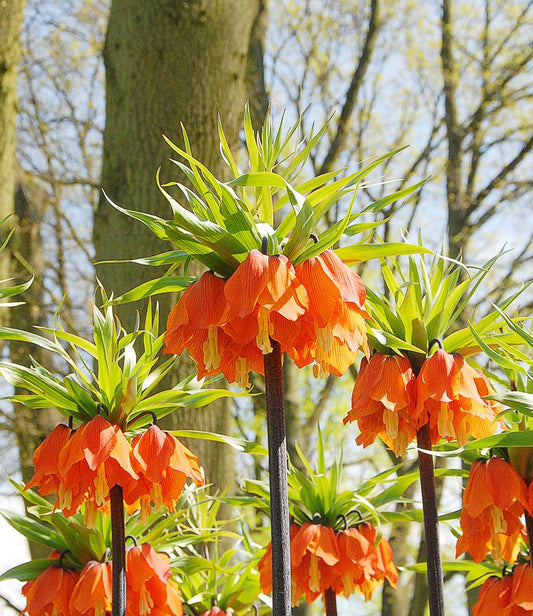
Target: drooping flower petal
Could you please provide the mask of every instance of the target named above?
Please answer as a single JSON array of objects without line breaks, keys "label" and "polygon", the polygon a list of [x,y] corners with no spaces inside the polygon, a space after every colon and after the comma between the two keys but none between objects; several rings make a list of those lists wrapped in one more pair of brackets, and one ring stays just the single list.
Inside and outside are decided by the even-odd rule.
[{"label": "drooping flower petal", "polygon": [[359,277],[337,257],[333,251],[329,250],[296,266],[295,272],[304,285],[309,295],[309,307],[302,319],[301,331],[305,332],[287,351],[299,367],[315,361],[317,366],[316,375],[324,376],[329,373],[341,376],[355,360],[357,352],[361,347],[368,356],[365,319],[370,317],[363,307],[366,296],[366,291],[363,283]]},{"label": "drooping flower petal", "polygon": [[344,423],[357,420],[361,433],[356,440],[358,444],[366,446],[374,442],[375,438],[379,436],[397,455],[404,455],[408,445],[417,435],[414,421],[415,407],[415,377],[408,358],[396,355],[391,356],[375,352],[369,360],[363,357],[352,395],[352,409],[345,418]]},{"label": "drooping flower petal", "polygon": [[486,395],[494,392],[486,377],[469,366],[463,357],[457,354],[450,354],[440,348],[424,362],[417,377],[416,412],[418,426],[425,425],[429,420],[433,444],[444,438],[450,441],[456,439],[459,445],[464,445],[470,436],[480,438],[494,433],[497,427],[496,418],[498,407],[493,401],[484,399]]},{"label": "drooping flower petal", "polygon": [[533,573],[531,563],[524,563],[519,565],[518,565],[513,569],[512,578],[511,601],[514,606],[526,612],[533,613]]},{"label": "drooping flower petal", "polygon": [[30,616],[70,616],[69,607],[69,603],[70,597],[77,582],[79,577],[77,572],[70,570],[65,570],[57,566],[51,566],[43,571],[37,578],[26,583],[22,589],[22,594],[26,597],[27,601],[25,612]]},{"label": "drooping flower petal", "polygon": [[[246,320],[248,333],[242,343],[254,339],[259,349],[265,354],[270,353],[272,349],[270,342],[271,338],[279,342],[283,350],[287,347],[295,336],[294,327],[290,328],[286,321],[294,323],[306,312],[308,304],[308,296],[306,290],[294,273],[294,269],[285,256],[268,256],[254,249],[239,266],[226,283],[224,291],[229,307],[226,323],[223,329],[231,335],[234,328],[232,321]],[[243,321],[238,325],[242,327]]]},{"label": "drooping flower petal", "polygon": [[157,425],[152,425],[149,429],[134,438],[132,445],[133,450],[132,455],[139,478],[137,482],[128,484],[124,492],[125,502],[130,505],[140,500],[141,514],[145,518],[153,508],[167,507],[170,511],[174,510],[175,504],[182,494],[187,478],[191,479],[198,485],[202,485],[204,481],[198,458],[184,446],[171,434],[163,431]]},{"label": "drooping flower petal", "polygon": [[512,581],[511,576],[506,576],[499,578],[495,576],[491,576],[486,580],[482,586],[476,603],[473,608],[473,616],[494,616],[497,614],[504,614],[508,613],[507,609],[509,605],[511,595]]},{"label": "drooping flower petal", "polygon": [[[61,482],[58,494],[59,504],[66,516],[73,515],[84,501],[93,505],[86,508],[86,512],[93,511],[107,504],[110,489],[117,485],[125,488],[131,483],[136,481],[138,477],[130,462],[131,446],[119,426],[109,423],[102,415],[98,415],[74,432],[72,436],[61,450],[58,461]],[[86,518],[88,525],[91,520]]]},{"label": "drooping flower petal", "polygon": [[112,562],[107,562],[103,563],[95,561],[89,561],[82,570],[78,581],[70,597],[69,606],[71,616],[104,616],[111,611],[112,593]]},{"label": "drooping flower petal", "polygon": [[179,591],[174,587],[170,578],[171,574],[169,559],[166,554],[157,553],[150,544],[145,543],[140,546],[136,546],[128,550],[126,554],[127,600],[127,613],[132,615],[145,616],[181,615],[183,613]]},{"label": "drooping flower petal", "polygon": [[59,491],[60,482],[59,461],[60,452],[68,441],[72,433],[71,429],[65,425],[59,423],[40,445],[36,449],[33,456],[33,462],[35,469],[34,474],[26,485],[26,489],[38,486],[39,493],[44,496]]},{"label": "drooping flower petal", "polygon": [[186,348],[197,364],[200,377],[217,373],[221,362],[221,357],[228,340],[221,328],[227,308],[224,292],[225,280],[210,272],[205,272],[199,280],[189,285],[169,315],[166,331],[164,337],[165,348],[164,353],[170,353],[181,354]]},{"label": "drooping flower petal", "polygon": [[456,551],[458,556],[467,551],[476,562],[481,562],[489,552],[495,561],[513,563],[518,555],[523,528],[521,518],[528,504],[526,484],[511,464],[498,457],[493,457],[489,460],[478,459],[473,463],[463,497],[463,509],[461,515],[461,526],[463,533],[458,541]]}]

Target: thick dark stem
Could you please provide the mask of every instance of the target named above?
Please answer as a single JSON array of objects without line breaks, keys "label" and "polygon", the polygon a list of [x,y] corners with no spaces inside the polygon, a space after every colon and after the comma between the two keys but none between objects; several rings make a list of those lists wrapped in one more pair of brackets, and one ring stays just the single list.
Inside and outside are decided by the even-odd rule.
[{"label": "thick dark stem", "polygon": [[[530,559],[530,563],[533,563],[533,522],[533,518],[526,510],[525,515],[526,526],[528,537],[529,549]],[[533,564],[532,565],[533,570]]]},{"label": "thick dark stem", "polygon": [[[419,451],[418,455],[419,461],[421,487],[427,555],[427,568],[430,614],[432,616],[445,616],[444,601],[444,589],[439,537],[438,515],[437,498],[435,488],[433,459],[430,454]],[[431,452],[431,438],[429,422],[418,430],[417,435],[418,448]]]},{"label": "thick dark stem", "polygon": [[331,588],[327,588],[324,593],[324,599],[326,616],[337,616],[337,609],[336,592]]},{"label": "thick dark stem", "polygon": [[269,458],[271,524],[273,589],[272,597],[274,616],[290,616],[291,610],[291,581],[290,556],[289,511],[287,475],[287,461],[283,382],[281,352],[279,343],[271,340],[273,351],[264,357]]},{"label": "thick dark stem", "polygon": [[110,490],[111,515],[112,533],[112,560],[113,564],[112,575],[112,616],[125,616],[126,612],[126,580],[125,557],[125,538],[124,515],[123,491],[121,486],[117,485]]}]

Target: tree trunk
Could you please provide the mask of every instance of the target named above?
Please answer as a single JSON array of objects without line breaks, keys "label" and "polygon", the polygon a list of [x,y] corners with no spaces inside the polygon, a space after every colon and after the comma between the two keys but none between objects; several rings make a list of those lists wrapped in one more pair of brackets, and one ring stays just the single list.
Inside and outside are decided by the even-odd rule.
[{"label": "tree trunk", "polygon": [[[12,309],[10,313],[10,325],[15,328],[30,331],[36,326],[44,324],[42,288],[43,254],[40,234],[41,222],[40,210],[37,204],[43,203],[45,196],[41,190],[31,191],[28,186],[23,187],[19,184],[15,196],[15,233],[11,243],[12,271],[16,278],[27,280],[33,271],[35,279],[31,287],[23,296],[24,304]],[[14,404],[13,424],[19,452],[20,468],[24,484],[34,475],[33,454],[37,447],[61,419],[57,411],[50,409],[31,410],[21,404]],[[31,357],[47,368],[51,368],[44,351],[36,345],[11,340],[9,344],[9,353],[11,361],[17,364],[29,366]],[[29,542],[31,558],[43,558],[49,556],[50,548],[40,544]],[[18,394],[26,394],[31,392],[18,389]]]},{"label": "tree trunk", "polygon": [[[17,105],[17,82],[18,68],[21,56],[21,42],[20,38],[25,8],[26,0],[11,0],[7,3],[2,3],[0,15],[0,221],[11,215],[14,211],[14,204],[16,184],[16,127]],[[6,279],[9,275],[10,269],[9,258],[6,253],[0,258],[0,279]]]},{"label": "tree trunk", "polygon": [[[10,250],[0,255],[0,280],[15,276],[16,282],[29,279],[33,271],[38,278],[41,262],[40,258],[39,219],[22,189],[17,183],[16,139],[17,97],[17,80],[19,63],[21,58],[21,33],[25,10],[26,0],[11,0],[2,4],[0,15],[0,221],[11,216],[4,227],[15,230],[15,235],[10,244]],[[20,405],[15,405],[12,425],[17,442],[22,480],[26,482],[33,474],[32,456],[34,451],[50,429],[50,416],[49,412],[36,413]],[[25,304],[9,311],[5,309],[0,312],[0,319],[3,324],[22,329],[29,329],[40,321],[42,301],[39,284],[35,284],[24,296]],[[30,355],[39,359],[40,354],[37,348],[28,349],[27,345],[11,342],[10,347],[10,357],[13,362],[27,365]],[[30,551],[33,558],[44,557],[51,550],[30,542]]]},{"label": "tree trunk", "polygon": [[[237,142],[245,98],[245,77],[251,30],[260,8],[260,0],[153,0],[113,0],[104,52],[107,97],[102,186],[111,199],[121,206],[171,218],[170,208],[158,190],[155,180],[156,169],[162,164],[162,182],[180,177],[178,168],[166,161],[172,153],[161,137],[162,133],[182,145],[180,122],[186,128],[195,156],[220,178],[226,170],[219,155],[217,119],[219,113],[231,146]],[[130,259],[155,254],[170,249],[140,224],[135,223],[109,206],[103,197],[96,213],[94,234],[96,262],[111,259]],[[154,269],[125,264],[121,265],[97,265],[97,274],[107,291],[117,295],[158,274]],[[196,441],[193,447],[206,469],[208,480],[222,490],[231,476],[232,458],[226,447]],[[209,408],[180,414],[180,427],[229,433],[230,412],[228,404],[216,404]],[[130,327],[134,317],[134,306],[124,306],[119,313],[124,323]],[[170,309],[171,297],[159,297],[163,324]]]}]

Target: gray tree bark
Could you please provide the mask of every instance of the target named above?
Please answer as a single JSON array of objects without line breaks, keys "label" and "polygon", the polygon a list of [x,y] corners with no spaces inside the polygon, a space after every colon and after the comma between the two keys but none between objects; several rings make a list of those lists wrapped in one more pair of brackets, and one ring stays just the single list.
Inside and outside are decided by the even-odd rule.
[{"label": "gray tree bark", "polygon": [[[217,117],[220,113],[230,144],[236,145],[245,99],[245,78],[251,30],[260,8],[260,0],[153,0],[113,0],[104,52],[107,96],[102,186],[113,201],[126,208],[140,210],[168,218],[172,215],[155,182],[156,169],[162,164],[162,181],[178,178],[178,168],[165,161],[172,155],[161,134],[182,145],[180,122],[185,126],[191,142],[194,155],[219,177],[224,176],[225,168],[219,155]],[[142,226],[118,213],[102,199],[95,215],[94,237],[96,262],[111,259],[128,259],[155,254],[170,249]],[[232,479],[232,457],[227,447],[195,441],[192,446],[206,469],[207,478],[218,489],[224,489]],[[158,274],[153,270],[127,265],[97,265],[97,274],[108,292],[119,294]],[[208,408],[177,414],[178,427],[230,433],[230,415],[229,404],[220,403]],[[125,306],[120,315],[125,325],[132,325],[135,307]],[[159,300],[163,323],[169,311],[171,298],[163,297]],[[188,364],[187,373],[192,372],[192,366]]]},{"label": "gray tree bark", "polygon": [[[13,0],[0,4],[0,147],[0,221],[14,212],[14,203],[16,184],[16,127],[17,105],[17,80],[18,68],[21,56],[21,42],[20,38],[24,16],[26,0]],[[0,277],[5,279],[10,270],[9,260],[4,257],[0,266]]]},{"label": "gray tree bark", "polygon": [[[0,255],[0,280],[13,277],[19,282],[30,279],[32,272],[37,280],[42,270],[41,245],[39,234],[40,220],[35,205],[27,196],[17,178],[18,172],[16,156],[17,82],[19,64],[21,59],[21,34],[27,0],[11,0],[0,4],[0,220],[9,217],[3,229],[15,229],[15,234],[10,243],[9,250]],[[18,447],[21,476],[25,483],[33,474],[33,452],[49,431],[55,419],[50,412],[37,413],[18,404],[14,407],[12,426]],[[37,281],[23,296],[25,304],[9,310],[1,310],[0,317],[2,324],[28,330],[41,322],[41,288]],[[40,350],[17,342],[11,342],[9,350],[11,361],[28,366],[30,355],[42,361]],[[51,550],[30,542],[29,547],[33,558],[45,557]]]}]

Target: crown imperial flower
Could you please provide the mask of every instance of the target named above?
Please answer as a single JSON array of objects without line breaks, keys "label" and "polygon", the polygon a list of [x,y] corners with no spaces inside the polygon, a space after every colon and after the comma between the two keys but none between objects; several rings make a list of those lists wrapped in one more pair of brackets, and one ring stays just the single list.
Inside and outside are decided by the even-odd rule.
[{"label": "crown imperial flower", "polygon": [[374,353],[369,360],[363,358],[358,375],[356,379],[352,396],[352,409],[344,419],[345,423],[357,420],[361,432],[355,441],[364,446],[370,445],[378,435],[397,455],[404,455],[408,445],[416,436],[416,427],[414,422],[415,402],[415,376],[408,359],[402,356]]},{"label": "crown imperial flower", "polygon": [[165,506],[172,512],[183,491],[187,478],[192,479],[196,485],[203,485],[204,481],[198,458],[176,439],[173,435],[162,431],[157,425],[153,425],[147,430],[134,438],[132,445],[132,457],[139,480],[128,485],[124,492],[124,498],[127,504],[132,505],[140,498],[141,515],[144,519],[154,507],[159,508]]},{"label": "crown imperial flower", "polygon": [[[336,594],[342,594],[347,597],[357,591],[361,592],[368,601],[374,590],[386,580],[395,587],[398,577],[398,572],[392,561],[392,550],[388,541],[383,538],[378,540],[378,532],[370,523],[363,523],[354,528],[336,532],[331,527],[318,524],[305,523],[300,526],[296,524],[291,524],[291,566],[293,603],[296,604],[303,595],[309,604],[327,590],[332,588]],[[262,590],[268,594],[272,589],[272,562],[271,543],[258,565]]]},{"label": "crown imperial flower", "polygon": [[139,479],[130,462],[131,446],[119,426],[109,423],[103,416],[98,415],[74,432],[59,454],[59,464],[61,480],[58,496],[59,505],[66,516],[74,515],[82,503],[85,502],[85,519],[89,527],[93,526],[96,510],[106,505],[110,489],[117,485],[124,487]]},{"label": "crown imperial flower", "polygon": [[485,396],[495,392],[484,375],[470,367],[463,357],[457,354],[450,354],[440,348],[424,362],[417,377],[416,408],[417,420],[421,426],[429,420],[432,436],[432,442],[435,443],[444,438],[450,441],[456,439],[459,445],[464,445],[470,435],[479,438],[493,434],[496,428],[497,407],[493,401],[484,399]]},{"label": "crown imperial flower", "polygon": [[358,350],[362,347],[368,356],[365,319],[370,317],[363,307],[366,296],[365,286],[359,276],[348,267],[344,263],[332,250],[328,250],[315,257],[305,261],[295,267],[295,273],[306,288],[309,298],[309,307],[302,320],[302,329],[313,342],[302,352],[303,335],[299,338],[297,346],[288,352],[299,366],[316,361],[317,369],[315,375],[325,376],[328,372],[341,377],[354,361]]},{"label": "crown imperial flower", "polygon": [[482,586],[476,603],[473,608],[473,616],[492,616],[499,614],[513,616],[526,616],[533,613],[533,572],[529,563],[524,563],[514,567],[512,573],[504,575],[500,578],[495,576],[489,577]]},{"label": "crown imperial flower", "polygon": [[70,616],[105,616],[107,612],[111,612],[112,592],[112,562],[105,562],[89,561],[82,570],[78,581],[72,593],[69,604]]},{"label": "crown imperial flower", "polygon": [[357,590],[363,594],[366,600],[370,599],[375,589],[384,583],[385,578],[395,589],[398,578],[398,572],[392,560],[392,549],[388,541],[382,537],[379,539],[377,530],[370,523],[363,523],[355,527],[339,532],[337,539],[340,558],[334,569],[337,576],[334,587],[337,594],[342,594],[347,597]]},{"label": "crown imperial flower", "polygon": [[[183,611],[177,588],[171,578],[171,573],[168,555],[157,553],[150,544],[145,543],[140,546],[136,546],[127,551],[126,555],[127,597],[127,613],[142,616],[182,616]],[[177,597],[173,596],[177,593]]]},{"label": "crown imperial flower", "polygon": [[27,603],[25,611],[29,616],[70,616],[69,606],[69,602],[71,595],[79,577],[77,572],[70,570],[65,570],[58,566],[51,566],[38,575],[36,579],[27,582],[22,588],[22,594],[26,597]]},{"label": "crown imperial flower", "polygon": [[490,552],[495,561],[513,563],[518,555],[523,527],[520,518],[528,507],[527,485],[511,464],[498,457],[493,457],[488,460],[477,460],[473,463],[463,498],[463,509],[461,515],[461,526],[463,533],[458,541],[456,550],[457,556],[467,551],[476,562],[480,562]]}]

